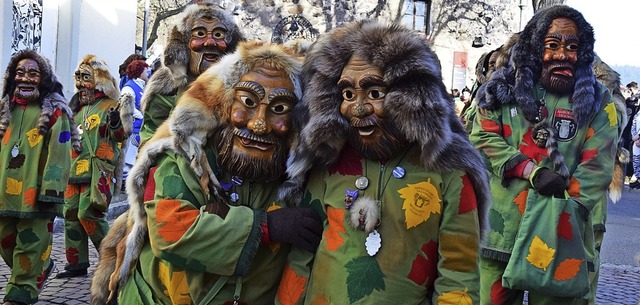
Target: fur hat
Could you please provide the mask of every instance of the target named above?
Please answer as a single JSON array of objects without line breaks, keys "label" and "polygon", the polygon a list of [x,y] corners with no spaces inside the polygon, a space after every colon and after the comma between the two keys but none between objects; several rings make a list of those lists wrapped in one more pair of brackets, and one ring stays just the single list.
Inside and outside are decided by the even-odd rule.
[{"label": "fur hat", "polygon": [[303,72],[304,94],[302,102],[294,108],[295,116],[301,123],[298,147],[290,157],[287,172],[291,178],[279,192],[280,198],[295,204],[301,198],[301,189],[306,172],[314,165],[325,166],[335,162],[347,139],[349,124],[339,111],[343,98],[337,84],[343,68],[352,56],[356,55],[381,69],[388,91],[384,98],[386,116],[394,122],[407,140],[418,144],[421,149],[421,164],[427,170],[442,172],[458,169],[468,172],[476,190],[481,218],[487,217],[483,211],[489,202],[487,175],[481,156],[468,140],[467,134],[455,112],[442,79],[440,65],[436,55],[428,46],[428,42],[413,31],[398,24],[388,25],[369,20],[365,20],[340,27],[320,37],[306,54]]},{"label": "fur hat", "polygon": [[[74,127],[73,118],[73,113],[67,105],[67,101],[62,92],[63,86],[58,80],[49,61],[38,53],[31,50],[23,50],[12,56],[7,67],[4,78],[4,87],[2,91],[2,98],[0,101],[0,138],[2,138],[8,127],[11,120],[11,111],[15,105],[11,99],[16,88],[15,79],[16,68],[19,62],[24,59],[31,59],[36,61],[40,69],[41,80],[39,87],[40,95],[39,99],[42,110],[39,120],[39,130],[40,134],[46,134],[50,127],[49,124],[51,117],[56,109],[62,110],[66,115],[70,121],[70,125]],[[79,148],[79,136],[74,128],[72,128],[72,145]]]},{"label": "fur hat", "polygon": [[542,68],[542,56],[544,52],[544,40],[549,27],[554,19],[564,17],[572,20],[576,23],[579,33],[578,61],[575,66],[575,83],[572,98],[574,115],[579,126],[585,123],[588,115],[602,107],[596,99],[597,91],[596,80],[592,71],[592,64],[594,60],[594,34],[591,26],[577,10],[565,5],[558,5],[546,8],[537,12],[528,23],[520,34],[516,43],[513,48],[509,65],[496,71],[486,85],[480,88],[479,95],[479,106],[488,109],[496,109],[501,105],[515,101],[520,107],[526,119],[533,123],[537,122],[538,106],[533,95],[534,84],[540,79]]}]

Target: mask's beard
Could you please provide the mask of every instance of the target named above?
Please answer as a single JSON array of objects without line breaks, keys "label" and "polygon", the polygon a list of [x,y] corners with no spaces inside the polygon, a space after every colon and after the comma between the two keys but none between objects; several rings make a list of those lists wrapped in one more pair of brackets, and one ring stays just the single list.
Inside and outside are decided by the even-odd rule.
[{"label": "mask's beard", "polygon": [[246,154],[241,151],[234,150],[234,133],[235,127],[231,125],[227,125],[217,134],[216,139],[218,154],[218,163],[223,170],[229,173],[250,181],[257,181],[262,180],[271,181],[277,179],[284,173],[287,155],[286,149],[288,145],[286,141],[278,138],[275,149],[272,156],[268,158],[257,158]]},{"label": "mask's beard", "polygon": [[[388,160],[392,158],[407,147],[409,143],[399,130],[394,124],[388,123],[376,117],[372,117],[364,118],[368,121],[373,122],[376,127],[375,133],[380,133],[376,137],[370,138],[364,138],[359,134],[358,129],[352,126],[358,126],[358,123],[353,121],[361,120],[355,117],[351,117],[351,126],[349,129],[348,140],[351,146],[360,154],[367,159],[376,160]],[[376,135],[372,134],[370,137]]]},{"label": "mask's beard", "polygon": [[79,100],[81,104],[86,105],[90,104],[95,100],[94,91],[87,88],[81,88],[79,89],[78,90],[78,94]]},{"label": "mask's beard", "polygon": [[574,90],[575,80],[575,76],[563,76],[552,73],[553,70],[561,68],[573,70],[573,65],[566,62],[561,62],[555,61],[553,62],[545,63],[542,68],[540,82],[544,89],[548,90],[550,92],[562,94],[570,93]]},{"label": "mask's beard", "polygon": [[18,88],[16,87],[14,91],[14,97],[15,97],[26,100],[29,102],[34,101],[38,99],[40,94],[37,86],[32,86],[33,90],[31,91],[22,91]]},{"label": "mask's beard", "polygon": [[203,70],[201,70],[201,64],[206,61],[203,60],[204,55],[203,53],[195,52],[191,51],[191,55],[189,63],[189,71],[192,76],[199,76]]},{"label": "mask's beard", "polygon": [[223,53],[216,48],[205,48],[198,52],[190,51],[191,55],[190,54],[189,67],[189,72],[192,76],[196,77],[203,73],[209,67],[218,62]]}]

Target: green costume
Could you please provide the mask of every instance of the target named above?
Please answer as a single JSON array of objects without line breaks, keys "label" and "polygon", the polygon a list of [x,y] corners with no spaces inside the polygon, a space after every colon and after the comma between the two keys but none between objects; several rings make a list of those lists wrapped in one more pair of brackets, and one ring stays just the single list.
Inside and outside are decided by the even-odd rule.
[{"label": "green costume", "polygon": [[[268,183],[244,181],[241,185],[234,184],[228,174],[220,175],[219,180],[230,187],[231,192],[239,195],[239,200],[233,204],[225,218],[207,211],[205,195],[187,159],[173,152],[168,152],[160,156],[147,185],[147,190],[156,188],[152,198],[145,199],[144,208],[147,216],[148,234],[133,274],[121,292],[118,302],[122,304],[199,304],[221,276],[231,277],[209,304],[221,304],[227,301],[232,301],[237,281],[242,280],[242,286],[250,288],[241,290],[240,301],[249,304],[273,304],[289,251],[290,246],[276,243],[260,245],[262,233],[260,226],[266,219],[266,211],[282,208],[275,200],[275,191],[281,180]],[[208,160],[215,160],[215,154],[211,154]],[[210,165],[216,171],[215,163]],[[210,146],[207,151],[214,152]]]},{"label": "green costume", "polygon": [[109,226],[104,218],[113,195],[115,179],[114,169],[121,152],[120,148],[126,137],[124,129],[120,121],[116,126],[110,126],[108,119],[108,110],[116,107],[118,102],[107,97],[99,97],[89,104],[81,107],[74,119],[77,126],[82,129],[82,150],[78,152],[72,149],[72,166],[65,201],[65,244],[67,260],[66,270],[85,270],[89,267],[88,244],[88,237],[98,250],[101,241],[107,233]]},{"label": "green costume", "polygon": [[[531,136],[532,130],[530,123],[519,113],[520,108],[513,104],[506,104],[495,110],[478,109],[470,139],[485,157],[491,173],[490,185],[492,189],[493,201],[489,214],[490,231],[483,246],[482,258],[505,262],[509,260],[520,225],[521,217],[530,196],[535,193],[529,181],[523,179],[506,177],[505,172],[521,162],[530,159],[539,166],[554,168],[546,148],[541,148],[534,144]],[[558,150],[563,156],[570,173],[571,180],[568,189],[568,194],[592,213],[592,222],[603,225],[606,218],[606,202],[605,192],[612,177],[618,132],[619,118],[609,91],[604,86],[597,84],[601,93],[596,99],[602,107],[588,117],[587,124],[578,129],[572,110],[572,104],[567,96],[560,96],[537,88],[533,96],[544,97],[548,114],[547,122],[558,128]],[[483,262],[483,266],[488,266],[487,272],[483,274],[483,285],[492,286],[494,282],[499,281],[504,269],[494,267],[497,262]],[[544,204],[551,197],[538,196],[536,204]],[[548,297],[549,304],[567,299]],[[590,260],[595,259],[594,249],[584,249],[591,254]],[[486,288],[481,291],[487,294],[495,289]],[[555,230],[549,230],[548,234],[560,234]],[[489,294],[482,298],[489,300]],[[540,236],[541,240],[545,241],[545,236]],[[594,234],[589,231],[585,234]]]},{"label": "green costume", "polygon": [[179,96],[186,88],[183,87],[178,89],[179,93],[172,95],[165,95],[157,93],[152,96],[146,97],[149,101],[143,104],[144,108],[142,109],[143,115],[143,123],[140,132],[140,140],[141,146],[147,142],[151,138],[158,128],[169,116],[174,107]]},{"label": "green costume", "polygon": [[[70,158],[68,152],[72,144],[71,112],[59,90],[61,86],[53,74],[50,66],[46,60],[33,51],[22,51],[13,57],[7,69],[3,98],[0,103],[0,254],[11,270],[4,300],[31,304],[37,302],[39,293],[46,279],[54,269],[54,263],[50,258],[54,217],[61,216],[64,193],[69,176]],[[38,90],[39,96],[34,100],[22,105],[13,99],[15,86],[18,78],[28,85],[24,78],[39,78]],[[30,69],[27,76],[16,77],[16,67],[25,60],[32,60],[36,62],[39,70],[36,77]]]},{"label": "green costume", "polygon": [[[305,198],[311,205],[322,209],[327,218],[321,244],[317,252],[313,269],[321,272],[313,272],[305,304],[323,301],[330,304],[448,304],[447,300],[455,299],[477,304],[479,277],[477,265],[479,244],[477,207],[473,187],[465,173],[459,170],[443,173],[424,170],[419,163],[420,152],[415,144],[406,154],[402,154],[383,164],[376,161],[362,159],[350,148],[343,149],[337,163],[328,168],[319,168],[312,171]],[[357,197],[368,197],[381,202],[379,232],[382,240],[379,252],[374,256],[369,256],[365,247],[366,232],[351,227],[349,220],[351,212],[345,208],[345,192],[347,188],[358,193]],[[368,177],[369,186],[363,190],[355,189],[354,182],[361,176]],[[393,175],[400,168],[404,169],[405,176]]]}]

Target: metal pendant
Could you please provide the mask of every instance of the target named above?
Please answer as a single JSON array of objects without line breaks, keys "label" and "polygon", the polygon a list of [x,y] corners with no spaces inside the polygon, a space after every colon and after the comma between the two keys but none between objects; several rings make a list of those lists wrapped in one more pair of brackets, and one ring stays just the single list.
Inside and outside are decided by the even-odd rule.
[{"label": "metal pendant", "polygon": [[78,124],[80,125],[77,125],[77,131],[79,135],[82,135],[83,133],[83,128],[82,124]]},{"label": "metal pendant", "polygon": [[12,158],[15,158],[19,153],[19,149],[17,144],[15,144],[13,148],[11,150],[11,154]]},{"label": "metal pendant", "polygon": [[366,177],[362,176],[358,178],[357,178],[355,182],[355,185],[357,189],[363,190],[367,188],[369,184],[369,179]]},{"label": "metal pendant", "polygon": [[395,178],[399,179],[404,177],[405,173],[405,172],[404,168],[398,166],[394,168],[393,173],[392,173]]},{"label": "metal pendant", "polygon": [[234,194],[233,192],[230,196],[231,201],[235,203],[239,200],[239,194],[234,192]]},{"label": "metal pendant", "polygon": [[379,250],[381,246],[381,236],[377,230],[373,230],[367,237],[365,242],[365,246],[368,254],[371,256],[375,256]]}]

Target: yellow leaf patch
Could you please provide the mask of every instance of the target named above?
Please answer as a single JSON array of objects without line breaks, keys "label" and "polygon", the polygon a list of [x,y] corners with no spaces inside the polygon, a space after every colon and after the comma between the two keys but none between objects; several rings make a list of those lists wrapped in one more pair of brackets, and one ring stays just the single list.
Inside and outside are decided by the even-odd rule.
[{"label": "yellow leaf patch", "polygon": [[438,304],[443,305],[472,305],[473,303],[471,297],[467,293],[468,289],[466,287],[464,291],[452,291],[444,293],[437,298]]},{"label": "yellow leaf patch", "polygon": [[7,178],[7,180],[6,193],[10,195],[20,195],[22,192],[22,187],[23,183],[22,182],[12,178]]},{"label": "yellow leaf patch", "polygon": [[34,128],[26,132],[27,138],[28,141],[31,148],[32,148],[38,144],[42,141],[43,137],[39,132],[39,130],[38,128]]},{"label": "yellow leaf patch", "polygon": [[89,160],[79,160],[76,164],[76,175],[79,175],[89,171]]},{"label": "yellow leaf patch", "polygon": [[41,255],[41,259],[43,262],[46,261],[47,258],[49,258],[52,248],[52,245],[50,244],[45,252]]},{"label": "yellow leaf patch", "polygon": [[611,102],[605,107],[605,111],[607,112],[610,123],[610,126],[615,126],[618,124],[617,117],[617,112],[615,106],[613,102]]},{"label": "yellow leaf patch", "polygon": [[548,245],[537,236],[535,236],[529,248],[529,253],[526,258],[532,265],[545,271],[553,259],[556,251],[555,249],[548,247]]},{"label": "yellow leaf patch", "polygon": [[438,195],[438,192],[435,186],[431,182],[431,178],[426,181],[415,184],[408,184],[407,187],[398,190],[400,197],[404,199],[403,208],[405,215],[407,229],[414,227],[428,220],[432,214],[437,214],[441,213],[441,200]]},{"label": "yellow leaf patch", "polygon": [[158,271],[158,277],[167,290],[164,291],[164,294],[169,297],[174,305],[189,305],[191,301],[190,295],[185,274],[183,271],[177,272],[170,272],[169,267],[164,263],[160,261]]},{"label": "yellow leaf patch", "polygon": [[440,252],[443,258],[443,263],[442,268],[460,272],[469,272],[473,270],[477,267],[478,239],[474,236],[466,236],[451,234],[441,233],[439,237]]},{"label": "yellow leaf patch", "polygon": [[88,130],[91,130],[100,124],[101,122],[100,116],[97,114],[91,114],[93,115],[89,116],[86,120],[89,124]]}]

